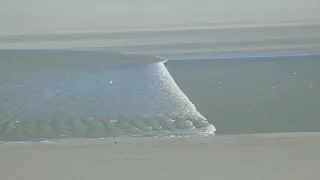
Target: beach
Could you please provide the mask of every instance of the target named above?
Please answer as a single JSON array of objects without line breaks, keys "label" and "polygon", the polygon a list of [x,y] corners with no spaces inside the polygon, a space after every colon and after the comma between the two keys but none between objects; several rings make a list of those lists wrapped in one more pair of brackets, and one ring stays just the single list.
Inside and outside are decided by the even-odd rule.
[{"label": "beach", "polygon": [[29,180],[47,179],[52,180],[125,179],[142,180],[191,179],[246,180],[251,179],[294,180],[319,178],[320,153],[320,71],[320,3],[312,0],[303,1],[299,0],[259,1],[245,0],[240,2],[220,0],[211,1],[151,0],[88,1],[62,0],[51,1],[35,0],[25,3],[12,0],[3,0],[0,4],[0,178],[6,180],[24,179]]},{"label": "beach", "polygon": [[[77,179],[81,180],[92,179],[165,179],[237,179],[241,180],[252,179],[273,179],[277,180],[290,179],[294,180],[305,179],[316,179],[319,175],[318,169],[320,165],[319,152],[320,148],[319,133],[284,133],[280,134],[237,135],[206,137],[156,138],[121,138],[100,140],[96,139],[87,139],[52,141],[37,143],[32,142],[0,144],[1,170],[1,179],[11,180],[18,179],[46,179],[50,180],[63,179]],[[113,144],[115,139],[118,144]]]},{"label": "beach", "polygon": [[[142,45],[94,48],[84,48],[87,41],[59,41],[62,46],[49,42],[6,42],[1,44],[0,59],[0,81],[1,116],[0,143],[0,173],[2,179],[109,179],[218,179],[316,179],[319,175],[317,171],[320,164],[318,153],[320,149],[319,132],[319,67],[318,42],[311,40],[302,41],[308,48],[302,48],[298,45],[292,44],[293,35],[289,35],[286,41],[268,41],[264,39],[257,41],[240,41],[237,45],[225,38],[222,42],[198,43],[191,44],[182,42],[173,44],[168,41],[156,46]],[[182,38],[194,33],[194,38],[200,40],[201,32],[188,31]],[[259,44],[265,44],[260,49],[249,48]],[[210,46],[211,50],[202,51],[205,45]],[[267,51],[261,51],[267,47],[272,48]],[[221,51],[220,44],[225,47]]]},{"label": "beach", "polygon": [[[154,50],[147,54],[149,45],[126,46],[82,49],[86,42],[80,41],[61,41],[66,47],[59,49],[49,42],[2,43],[6,47],[0,51],[1,65],[0,110],[1,114],[0,173],[2,179],[109,179],[203,179],[207,178],[224,179],[316,179],[319,175],[317,171],[320,164],[318,153],[320,149],[319,132],[319,112],[320,100],[317,44],[313,41],[304,41],[310,48],[303,49],[291,43],[293,37],[289,36],[287,41],[282,41],[280,49],[273,40],[267,45],[271,50],[262,52],[266,45],[258,49],[240,48],[244,45],[250,47],[267,41],[242,41],[236,45],[227,39],[224,40],[225,49],[214,49],[219,46],[220,42],[210,42],[214,51],[202,51],[204,44],[200,43],[189,44],[183,43],[171,45],[165,41],[163,45],[149,46]],[[189,31],[186,35],[194,33],[196,38],[202,33]],[[23,47],[29,44],[31,48]]]}]

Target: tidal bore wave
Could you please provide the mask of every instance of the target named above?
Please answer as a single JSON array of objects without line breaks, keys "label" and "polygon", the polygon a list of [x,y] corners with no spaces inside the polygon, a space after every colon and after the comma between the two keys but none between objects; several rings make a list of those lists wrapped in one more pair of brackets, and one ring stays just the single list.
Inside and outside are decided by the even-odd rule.
[{"label": "tidal bore wave", "polygon": [[197,110],[184,93],[180,89],[165,67],[163,59],[147,56],[94,51],[44,50],[0,50],[0,141],[37,139],[76,138],[88,137],[92,138],[113,137],[124,135],[137,136],[179,135],[214,134],[215,128]]}]

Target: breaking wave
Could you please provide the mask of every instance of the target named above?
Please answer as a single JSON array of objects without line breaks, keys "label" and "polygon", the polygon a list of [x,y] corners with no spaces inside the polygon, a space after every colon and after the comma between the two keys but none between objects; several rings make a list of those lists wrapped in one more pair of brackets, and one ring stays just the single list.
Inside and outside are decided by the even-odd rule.
[{"label": "breaking wave", "polygon": [[164,65],[164,59],[147,56],[94,51],[48,50],[0,50],[0,140],[23,140],[48,138],[52,139],[61,138],[77,138],[88,137],[92,138],[113,137],[124,135],[139,136],[177,135],[214,134],[215,128],[196,109],[185,94],[179,88]]}]

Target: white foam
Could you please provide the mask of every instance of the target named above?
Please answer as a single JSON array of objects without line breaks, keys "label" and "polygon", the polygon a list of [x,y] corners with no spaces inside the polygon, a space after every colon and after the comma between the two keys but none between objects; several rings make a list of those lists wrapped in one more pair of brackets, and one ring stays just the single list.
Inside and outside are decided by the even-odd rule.
[{"label": "white foam", "polygon": [[[215,131],[202,115],[198,112],[195,106],[182,91],[178,86],[164,65],[163,59],[155,58],[149,61],[148,56],[128,55],[104,52],[87,51],[31,50],[23,51],[4,51],[0,55],[8,58],[1,58],[0,75],[0,99],[6,99],[9,103],[0,104],[3,116],[0,120],[0,140],[13,140],[17,139],[85,137],[113,137],[123,135],[155,135],[167,132],[174,134],[194,134],[209,130],[211,134]],[[17,72],[12,77],[10,72]],[[17,65],[11,67],[10,62]]]}]

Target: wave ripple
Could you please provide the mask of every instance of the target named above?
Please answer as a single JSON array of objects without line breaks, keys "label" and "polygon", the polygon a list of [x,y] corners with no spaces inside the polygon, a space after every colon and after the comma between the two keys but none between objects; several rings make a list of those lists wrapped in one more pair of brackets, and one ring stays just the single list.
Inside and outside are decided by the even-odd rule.
[{"label": "wave ripple", "polygon": [[21,50],[17,51],[0,51],[0,140],[22,140],[43,138],[112,137],[123,135],[146,136],[169,135],[210,134],[214,133],[215,129],[197,110],[184,93],[180,89],[163,64],[163,59],[153,58],[136,55],[127,55],[114,53],[58,50],[53,51],[33,50]]}]

